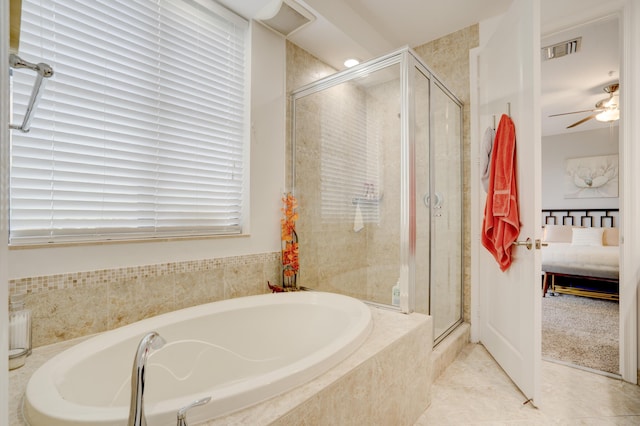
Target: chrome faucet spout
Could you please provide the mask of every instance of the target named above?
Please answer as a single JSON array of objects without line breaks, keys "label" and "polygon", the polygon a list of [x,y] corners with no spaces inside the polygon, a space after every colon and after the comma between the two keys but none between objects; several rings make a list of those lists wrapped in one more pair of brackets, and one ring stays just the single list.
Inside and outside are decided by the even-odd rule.
[{"label": "chrome faucet spout", "polygon": [[146,364],[148,357],[153,351],[162,347],[167,342],[155,331],[147,334],[141,339],[134,359],[131,380],[131,399],[128,426],[145,426],[147,425],[144,413],[144,402],[145,372]]}]

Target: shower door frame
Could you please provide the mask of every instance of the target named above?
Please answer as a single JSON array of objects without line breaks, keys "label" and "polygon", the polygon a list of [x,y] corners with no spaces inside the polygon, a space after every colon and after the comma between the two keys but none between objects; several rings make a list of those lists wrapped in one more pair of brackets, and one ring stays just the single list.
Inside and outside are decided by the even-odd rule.
[{"label": "shower door frame", "polygon": [[[430,84],[429,109],[430,116],[429,135],[429,174],[430,194],[437,194],[437,186],[435,156],[436,149],[434,99],[434,87],[439,88],[448,98],[454,102],[459,109],[459,118],[460,128],[458,146],[460,154],[459,162],[460,166],[459,170],[460,192],[460,202],[458,206],[460,213],[460,226],[458,236],[458,247],[460,258],[460,280],[458,284],[460,290],[459,297],[460,309],[457,320],[452,322],[439,336],[434,333],[434,347],[464,321],[464,229],[464,196],[463,192],[464,178],[464,164],[463,160],[464,150],[464,105],[432,72],[429,80]],[[429,208],[431,217],[429,234],[430,238],[430,260],[429,314],[433,315],[434,308],[433,303],[433,292],[434,270],[432,266],[432,261],[438,253],[434,236],[435,224],[435,216],[430,202]],[[429,71],[428,67],[418,58],[414,56],[418,65],[425,70]],[[434,332],[435,330],[435,319],[434,321]]]},{"label": "shower door frame", "polygon": [[[386,308],[398,310],[404,313],[409,313],[415,311],[416,227],[416,198],[415,141],[414,134],[415,122],[414,93],[411,82],[415,72],[419,71],[428,79],[430,95],[429,106],[429,191],[434,194],[434,158],[432,154],[434,147],[432,100],[431,93],[436,84],[460,109],[460,146],[463,142],[463,104],[442,82],[416,54],[412,49],[405,47],[395,51],[348,69],[336,73],[291,91],[289,98],[291,115],[290,130],[291,143],[290,148],[290,191],[296,195],[296,116],[295,112],[297,100],[310,95],[397,64],[400,66],[400,272],[400,284],[401,294],[399,307],[369,301],[365,302]],[[460,290],[460,307],[459,320],[452,324],[442,336],[434,336],[441,338],[463,321],[463,302],[464,296],[463,275],[461,271]],[[464,202],[461,196],[461,205],[460,241],[461,259],[460,270],[464,272],[464,259],[462,241],[464,230],[462,215]],[[429,247],[429,295],[431,292],[432,262],[434,248],[432,240]],[[433,207],[429,204],[429,235],[431,235],[433,223]],[[461,157],[460,176],[462,182],[464,170]],[[429,300],[429,310],[431,310],[431,300]]]}]

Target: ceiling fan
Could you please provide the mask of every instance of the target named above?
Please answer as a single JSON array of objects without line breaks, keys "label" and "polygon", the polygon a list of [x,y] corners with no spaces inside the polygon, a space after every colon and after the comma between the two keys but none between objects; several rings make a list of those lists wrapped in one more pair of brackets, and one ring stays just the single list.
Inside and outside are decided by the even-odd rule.
[{"label": "ceiling fan", "polygon": [[567,129],[572,128],[594,118],[599,121],[606,122],[612,122],[618,120],[620,115],[618,100],[618,95],[619,83],[614,83],[604,87],[603,90],[610,95],[608,98],[598,101],[595,105],[595,109],[585,110],[551,115],[548,117],[553,117],[571,114],[590,112],[592,112],[592,114],[568,126]]}]

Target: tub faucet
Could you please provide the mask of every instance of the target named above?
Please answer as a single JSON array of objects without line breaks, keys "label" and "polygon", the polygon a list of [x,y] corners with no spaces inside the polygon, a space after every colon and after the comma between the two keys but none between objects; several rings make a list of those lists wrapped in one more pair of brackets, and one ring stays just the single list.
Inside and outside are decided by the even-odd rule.
[{"label": "tub faucet", "polygon": [[180,409],[177,414],[177,426],[188,426],[186,418],[187,411],[194,407],[204,405],[211,401],[211,397],[207,397],[195,401],[188,405]]},{"label": "tub faucet", "polygon": [[150,354],[153,350],[159,349],[167,342],[155,331],[147,334],[141,339],[134,359],[131,380],[131,399],[128,426],[146,426],[147,422],[144,413],[144,398],[145,376],[145,371],[147,359]]}]

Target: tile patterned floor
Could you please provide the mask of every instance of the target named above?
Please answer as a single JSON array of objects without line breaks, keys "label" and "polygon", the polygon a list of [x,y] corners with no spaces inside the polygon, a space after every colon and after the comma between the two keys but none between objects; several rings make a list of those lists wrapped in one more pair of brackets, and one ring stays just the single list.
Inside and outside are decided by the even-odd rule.
[{"label": "tile patterned floor", "polygon": [[537,408],[523,403],[524,397],[483,347],[476,344],[469,344],[458,357],[442,374],[433,385],[431,407],[416,421],[415,426],[454,425],[640,425],[640,387],[597,374],[545,361],[542,364],[542,398]]}]

